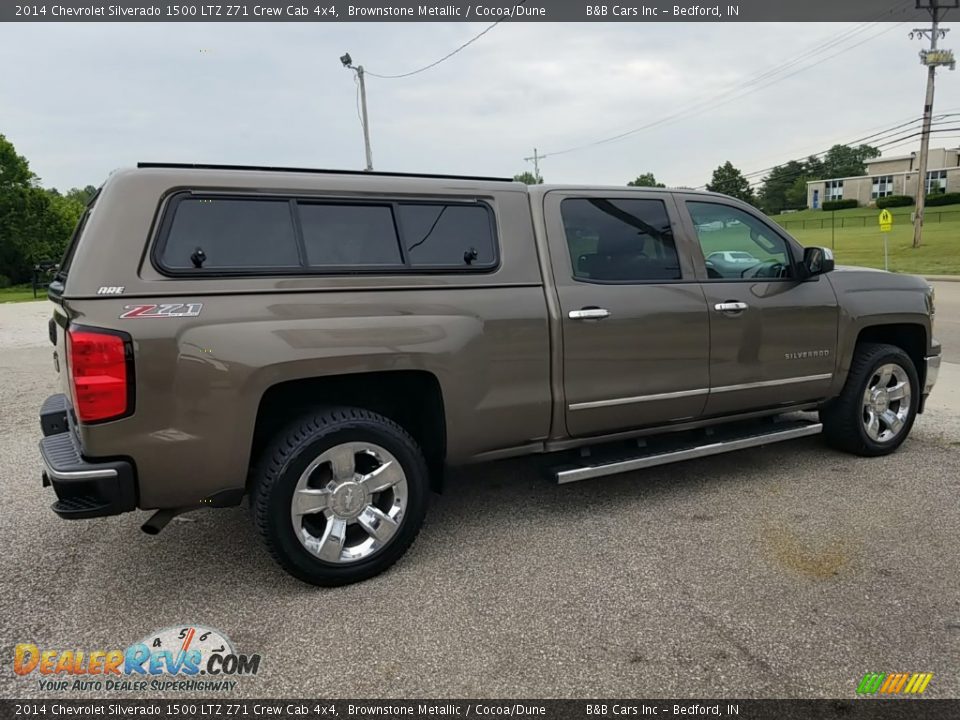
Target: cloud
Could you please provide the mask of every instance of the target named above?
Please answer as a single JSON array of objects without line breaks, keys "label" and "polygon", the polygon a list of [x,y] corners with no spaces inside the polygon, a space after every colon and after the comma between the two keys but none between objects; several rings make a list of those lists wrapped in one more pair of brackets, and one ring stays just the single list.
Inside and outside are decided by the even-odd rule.
[{"label": "cloud", "polygon": [[[875,38],[811,69],[715,107],[704,102],[856,26],[837,24],[502,23],[465,50],[427,72],[398,80],[367,79],[375,167],[388,170],[506,175],[531,168],[523,159],[537,149],[548,154],[668,119],[616,142],[546,158],[540,171],[551,182],[620,184],[648,170],[670,185],[700,185],[727,159],[747,172],[805,155],[921,114],[925,76],[905,26],[880,26],[840,41],[826,56],[876,33]],[[353,76],[337,60],[345,50],[371,72],[398,73],[413,70],[442,56],[487,26],[473,23],[38,24],[7,25],[0,29],[0,64],[22,70],[0,76],[0,128],[48,185],[64,187],[99,183],[111,169],[144,160],[265,164],[360,169],[364,161]],[[939,112],[960,106],[956,74],[941,70],[936,106]],[[791,70],[826,55],[814,53]]]}]

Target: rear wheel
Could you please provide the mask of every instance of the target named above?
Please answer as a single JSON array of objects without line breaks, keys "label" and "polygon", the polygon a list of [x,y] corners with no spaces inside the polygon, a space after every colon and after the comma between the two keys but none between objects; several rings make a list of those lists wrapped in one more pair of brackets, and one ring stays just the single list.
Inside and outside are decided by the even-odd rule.
[{"label": "rear wheel", "polygon": [[865,456],[883,455],[895,451],[909,434],[916,416],[919,398],[919,384],[917,372],[911,359],[903,350],[893,345],[865,343],[857,346],[846,383],[840,396],[821,411],[820,416],[824,426],[824,434],[829,444],[839,449]]},{"label": "rear wheel", "polygon": [[311,584],[331,586],[346,584],[369,578],[391,566],[410,546],[423,523],[429,491],[426,463],[415,441],[399,425],[375,413],[355,408],[337,408],[305,416],[277,436],[257,472],[253,503],[255,521],[272,556],[291,574]]}]

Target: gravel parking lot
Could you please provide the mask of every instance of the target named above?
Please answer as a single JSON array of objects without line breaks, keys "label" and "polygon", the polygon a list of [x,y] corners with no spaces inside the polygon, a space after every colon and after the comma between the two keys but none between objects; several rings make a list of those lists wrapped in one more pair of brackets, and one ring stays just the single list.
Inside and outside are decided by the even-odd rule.
[{"label": "gravel parking lot", "polygon": [[[153,538],[138,530],[146,513],[79,522],[61,521],[48,510],[53,491],[40,488],[37,409],[55,385],[46,325],[50,306],[42,302],[0,306],[0,548],[0,694],[4,697],[73,697],[39,690],[36,676],[14,677],[13,645],[29,641],[50,649],[126,647],[156,628],[196,622],[222,630],[241,652],[262,654],[260,674],[240,681],[236,694],[248,697],[655,697],[851,697],[864,672],[933,672],[928,697],[960,697],[960,364],[946,363],[932,400],[903,449],[891,457],[869,460],[835,453],[815,438],[567,486],[550,485],[527,459],[461,472],[435,500],[419,541],[392,571],[365,583],[331,591],[311,588],[287,576],[267,557],[243,508],[193,512]],[[960,284],[937,291],[941,315],[960,318]],[[947,359],[960,362],[959,340],[946,339]]]}]

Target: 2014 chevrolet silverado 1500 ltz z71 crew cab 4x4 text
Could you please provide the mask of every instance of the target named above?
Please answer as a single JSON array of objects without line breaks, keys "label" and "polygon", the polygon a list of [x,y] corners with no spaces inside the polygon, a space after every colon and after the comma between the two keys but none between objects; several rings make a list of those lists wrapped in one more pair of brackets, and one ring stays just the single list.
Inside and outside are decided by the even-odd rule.
[{"label": "2014 chevrolet silverado 1500 ltz z71 crew cab 4x4 text", "polygon": [[426,513],[428,497],[450,466],[538,453],[560,484],[821,433],[830,445],[865,457],[892,452],[905,440],[937,377],[941,349],[932,334],[935,296],[919,277],[836,267],[829,249],[803,247],[754,208],[726,196],[682,190],[528,185],[499,179],[224,166],[145,164],[112,174],[87,208],[49,293],[55,305],[49,329],[62,389],[41,407],[43,481],[57,492],[53,510],[63,518],[92,518],[139,509],[156,510],[143,529],[156,534],[177,513],[196,508],[233,506],[249,495],[253,519],[272,556],[294,576],[319,585],[339,585],[370,577],[394,563],[413,542]]}]

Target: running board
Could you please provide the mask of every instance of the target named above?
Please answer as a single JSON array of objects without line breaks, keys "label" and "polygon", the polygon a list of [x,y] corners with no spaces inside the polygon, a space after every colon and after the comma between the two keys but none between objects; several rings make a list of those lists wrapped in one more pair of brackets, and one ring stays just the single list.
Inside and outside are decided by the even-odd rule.
[{"label": "running board", "polygon": [[816,422],[791,423],[789,428],[770,429],[765,432],[720,441],[708,442],[666,452],[656,452],[594,465],[559,468],[552,471],[557,484],[562,484],[609,475],[622,473],[680,461],[711,456],[724,453],[819,434],[823,424]]}]

